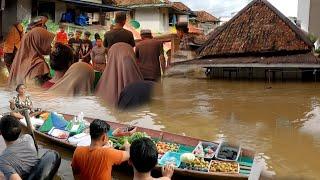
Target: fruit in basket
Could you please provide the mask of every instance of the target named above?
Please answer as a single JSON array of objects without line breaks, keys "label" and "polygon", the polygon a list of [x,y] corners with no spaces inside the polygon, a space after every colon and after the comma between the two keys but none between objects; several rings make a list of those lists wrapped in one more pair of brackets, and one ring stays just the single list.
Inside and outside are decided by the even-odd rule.
[{"label": "fruit in basket", "polygon": [[203,158],[195,158],[195,160],[191,163],[192,169],[199,171],[208,171],[209,166],[209,162],[204,160]]},{"label": "fruit in basket", "polygon": [[211,172],[215,172],[232,173],[238,173],[238,169],[239,167],[238,163],[232,162],[213,161],[212,160],[209,171]]},{"label": "fruit in basket", "polygon": [[197,156],[203,157],[205,154],[203,147],[200,143],[194,150],[193,153],[194,154]]},{"label": "fruit in basket", "polygon": [[163,154],[169,151],[177,152],[179,148],[179,145],[172,143],[168,143],[159,141],[156,145],[157,149],[159,154]]}]

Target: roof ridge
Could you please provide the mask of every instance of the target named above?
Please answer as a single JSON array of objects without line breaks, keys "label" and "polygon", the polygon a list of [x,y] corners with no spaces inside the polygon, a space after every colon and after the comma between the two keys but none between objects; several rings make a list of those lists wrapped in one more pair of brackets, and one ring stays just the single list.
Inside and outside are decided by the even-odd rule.
[{"label": "roof ridge", "polygon": [[300,29],[295,25],[284,15],[276,8],[269,2],[266,0],[253,0],[249,3],[233,17],[214,32],[211,37],[207,38],[209,39],[196,51],[200,54],[201,50],[202,52],[206,46],[207,46],[218,36],[227,28],[228,28],[230,24],[231,24],[240,16],[255,4],[259,2],[261,2],[263,3],[281,19],[287,25],[291,28],[300,39],[310,47],[313,47],[313,45],[311,41],[306,37],[301,29]]}]

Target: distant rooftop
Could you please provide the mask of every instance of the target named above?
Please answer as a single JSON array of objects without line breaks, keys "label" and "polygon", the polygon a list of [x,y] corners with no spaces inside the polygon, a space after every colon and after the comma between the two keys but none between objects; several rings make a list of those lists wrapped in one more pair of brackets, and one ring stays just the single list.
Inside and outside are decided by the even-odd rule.
[{"label": "distant rooftop", "polygon": [[220,21],[220,20],[211,14],[205,11],[194,11],[194,13],[195,13],[197,17],[196,18],[197,21],[202,22],[215,22]]}]

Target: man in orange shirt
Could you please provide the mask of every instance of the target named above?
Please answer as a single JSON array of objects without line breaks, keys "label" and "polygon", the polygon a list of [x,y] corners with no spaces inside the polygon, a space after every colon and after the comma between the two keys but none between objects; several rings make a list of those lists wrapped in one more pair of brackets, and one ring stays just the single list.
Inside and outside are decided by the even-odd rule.
[{"label": "man in orange shirt", "polygon": [[64,25],[60,25],[59,28],[60,31],[57,33],[56,38],[56,43],[68,44],[68,37],[66,32],[65,31],[65,27]]},{"label": "man in orange shirt", "polygon": [[129,160],[129,156],[130,146],[127,141],[125,144],[125,151],[116,150],[111,147],[107,147],[108,141],[108,136],[107,134],[111,127],[104,121],[96,119],[90,125],[91,145],[86,147],[77,147],[74,153],[71,167],[72,165],[73,174],[76,180],[111,180],[111,173],[113,165],[118,165],[125,161]]}]

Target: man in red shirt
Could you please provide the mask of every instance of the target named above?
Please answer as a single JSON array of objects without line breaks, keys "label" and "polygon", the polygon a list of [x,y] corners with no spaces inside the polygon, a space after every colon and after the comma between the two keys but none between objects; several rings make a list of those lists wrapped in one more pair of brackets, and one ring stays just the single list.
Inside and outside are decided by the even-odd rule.
[{"label": "man in red shirt", "polygon": [[96,119],[90,125],[91,145],[86,147],[77,147],[74,153],[72,163],[72,168],[74,176],[76,180],[111,180],[111,173],[113,165],[118,165],[125,161],[129,160],[129,156],[130,146],[127,141],[125,144],[125,151],[116,150],[111,147],[106,146],[108,143],[108,137],[107,133],[110,129],[110,126],[104,121]]},{"label": "man in red shirt", "polygon": [[60,31],[57,33],[56,38],[56,43],[68,44],[68,37],[66,31],[65,33],[65,29],[64,25],[60,25],[59,28]]}]

